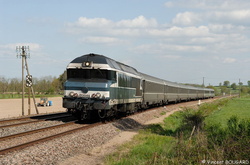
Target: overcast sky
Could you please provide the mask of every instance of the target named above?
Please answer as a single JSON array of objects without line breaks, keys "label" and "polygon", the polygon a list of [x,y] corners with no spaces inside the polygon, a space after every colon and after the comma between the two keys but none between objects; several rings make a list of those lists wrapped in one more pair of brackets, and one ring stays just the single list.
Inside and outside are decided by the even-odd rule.
[{"label": "overcast sky", "polygon": [[185,83],[202,84],[203,77],[205,77],[205,85],[217,85],[226,80],[238,83],[240,78],[244,85],[250,78],[250,0],[122,0],[23,0],[0,0],[0,77],[11,78],[21,78],[21,59],[16,57],[16,46],[30,46],[30,57],[28,61],[30,71],[33,76],[38,78],[49,75],[58,77],[63,72],[70,61],[79,56],[90,53],[98,53],[132,66],[141,72],[171,81]]}]

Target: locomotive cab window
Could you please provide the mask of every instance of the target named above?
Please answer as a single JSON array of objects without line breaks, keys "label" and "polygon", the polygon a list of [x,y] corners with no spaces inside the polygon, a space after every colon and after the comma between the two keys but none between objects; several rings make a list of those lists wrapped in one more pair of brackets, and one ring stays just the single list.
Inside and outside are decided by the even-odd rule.
[{"label": "locomotive cab window", "polygon": [[109,80],[116,81],[116,73],[117,72],[108,70],[94,69],[67,69],[67,77],[68,79],[72,78],[79,79],[104,79]]}]

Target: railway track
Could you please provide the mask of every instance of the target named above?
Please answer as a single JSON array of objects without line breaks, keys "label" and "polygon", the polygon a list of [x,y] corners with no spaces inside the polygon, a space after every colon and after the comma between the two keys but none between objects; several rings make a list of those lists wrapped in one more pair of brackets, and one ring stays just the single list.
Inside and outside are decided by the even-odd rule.
[{"label": "railway track", "polygon": [[72,117],[71,115],[64,113],[65,114],[54,115],[56,114],[51,115],[41,116],[31,117],[19,118],[7,120],[1,120],[0,123],[0,129],[3,128],[19,126],[28,124],[42,122],[52,120],[56,120]]},{"label": "railway track", "polygon": [[38,119],[43,119],[49,117],[58,116],[68,114],[65,112],[61,112],[63,113],[55,113],[42,115],[38,115],[25,117],[20,117],[11,119],[1,120],[0,119],[0,124],[6,123],[17,122],[25,120]]},{"label": "railway track", "polygon": [[[46,136],[46,137],[35,139],[30,140],[24,143],[19,144],[12,146],[6,147],[0,150],[0,155],[3,155],[7,153],[25,148],[36,144],[50,140],[63,136],[76,132],[81,130],[85,130],[99,125],[102,124],[101,122],[92,124],[84,125],[84,126],[77,124],[74,123],[76,122],[70,122],[68,123],[62,124],[45,128],[29,131],[16,134],[3,137],[0,138],[0,144],[6,141],[10,140],[9,143],[12,143],[11,139],[15,138],[15,139],[20,137],[25,136],[32,134],[34,134],[40,132],[48,131],[54,129],[61,128],[59,127],[64,127],[72,125],[74,125],[77,127],[75,128],[70,128],[70,129],[66,131],[62,131],[59,133],[54,134]],[[58,132],[58,130],[54,131],[57,132]],[[21,141],[23,141],[22,138]]]},{"label": "railway track", "polygon": [[52,129],[59,128],[61,127],[70,125],[75,124],[75,121],[73,121],[68,123],[56,125],[43,128],[33,130],[19,133],[5,136],[1,137],[0,138],[0,142],[4,140],[8,140],[13,138],[17,138],[23,136],[33,134],[35,133],[44,131]]}]

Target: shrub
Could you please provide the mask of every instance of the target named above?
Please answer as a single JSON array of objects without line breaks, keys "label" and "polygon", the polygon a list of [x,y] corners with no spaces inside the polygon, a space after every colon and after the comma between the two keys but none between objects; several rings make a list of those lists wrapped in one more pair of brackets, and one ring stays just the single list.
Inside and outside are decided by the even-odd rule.
[{"label": "shrub", "polygon": [[227,127],[226,128],[222,128],[220,124],[208,126],[206,129],[208,140],[209,147],[214,149],[217,147],[221,147],[223,151],[223,153],[224,159],[231,160],[249,160],[250,158],[249,154],[250,152],[250,147],[249,149],[250,141],[250,120],[243,120],[239,121],[239,120],[236,116],[232,116],[228,121],[227,123]]}]

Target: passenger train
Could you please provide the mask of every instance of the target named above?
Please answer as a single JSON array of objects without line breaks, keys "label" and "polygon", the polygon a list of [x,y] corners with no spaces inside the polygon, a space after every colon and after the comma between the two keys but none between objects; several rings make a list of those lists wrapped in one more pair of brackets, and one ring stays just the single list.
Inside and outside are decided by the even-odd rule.
[{"label": "passenger train", "polygon": [[184,85],[177,83],[175,83],[161,79],[138,72],[135,68],[116,61],[103,55],[93,54],[88,54],[75,58],[67,67],[67,80],[64,85],[63,107],[66,109],[80,120],[92,119],[95,116],[99,116],[99,118],[107,118],[115,116],[118,112],[128,114],[133,113],[140,109],[145,109],[149,107],[164,105],[173,102],[177,103],[177,102],[209,98],[214,97],[214,89],[202,88]]}]

